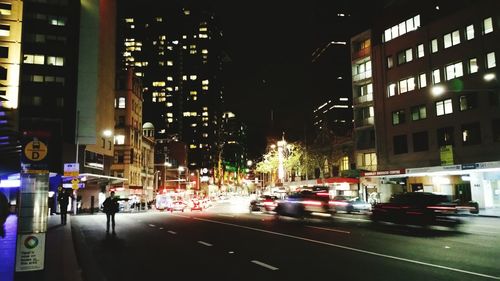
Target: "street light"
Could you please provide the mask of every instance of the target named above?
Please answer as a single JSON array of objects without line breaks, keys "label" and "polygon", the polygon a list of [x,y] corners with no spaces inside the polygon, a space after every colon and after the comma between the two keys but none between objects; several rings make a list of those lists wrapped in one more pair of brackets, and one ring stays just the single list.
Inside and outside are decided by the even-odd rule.
[{"label": "street light", "polygon": [[182,166],[179,166],[178,169],[178,173],[179,171],[178,176],[178,186],[177,184],[179,191],[180,189],[180,184],[181,178],[180,180],[181,172],[182,172],[186,169]]},{"label": "street light", "polygon": [[163,181],[163,185],[164,189],[166,185],[166,175],[167,167],[171,167],[173,165],[169,162],[165,161],[163,165],[164,166]]}]

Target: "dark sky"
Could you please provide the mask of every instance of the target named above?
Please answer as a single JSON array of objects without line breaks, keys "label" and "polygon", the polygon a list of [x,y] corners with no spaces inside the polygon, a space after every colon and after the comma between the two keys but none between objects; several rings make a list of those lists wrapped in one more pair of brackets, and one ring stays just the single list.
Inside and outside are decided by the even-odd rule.
[{"label": "dark sky", "polygon": [[[232,61],[226,65],[225,88],[225,99],[227,107],[238,115],[248,126],[250,155],[257,156],[266,146],[266,134],[273,133],[279,135],[284,132],[287,139],[292,141],[303,140],[305,130],[311,130],[308,120],[312,114],[312,107],[316,106],[328,96],[328,89],[318,89],[314,82],[311,55],[316,48],[325,46],[331,40],[333,35],[345,36],[348,31],[336,15],[340,9],[333,6],[341,6],[349,1],[266,1],[262,0],[244,1],[214,0],[214,9],[223,32],[225,49]],[[274,130],[270,132],[272,110],[274,118]],[[346,61],[345,69],[349,69],[348,60]]]}]

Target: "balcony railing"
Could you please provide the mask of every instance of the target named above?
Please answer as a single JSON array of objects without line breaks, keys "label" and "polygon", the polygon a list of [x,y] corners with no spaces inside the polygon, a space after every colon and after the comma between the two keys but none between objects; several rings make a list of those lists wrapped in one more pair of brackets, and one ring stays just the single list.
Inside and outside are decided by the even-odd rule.
[{"label": "balcony railing", "polygon": [[361,96],[354,98],[354,104],[359,104],[367,102],[373,101],[373,94],[366,94],[368,95]]},{"label": "balcony railing", "polygon": [[355,60],[360,58],[365,57],[370,55],[370,48],[365,48],[363,49],[362,49],[352,53],[352,60]]},{"label": "balcony railing", "polygon": [[360,73],[353,75],[353,81],[358,81],[370,78],[372,77],[372,71],[370,70],[368,71],[366,71],[362,73]]}]

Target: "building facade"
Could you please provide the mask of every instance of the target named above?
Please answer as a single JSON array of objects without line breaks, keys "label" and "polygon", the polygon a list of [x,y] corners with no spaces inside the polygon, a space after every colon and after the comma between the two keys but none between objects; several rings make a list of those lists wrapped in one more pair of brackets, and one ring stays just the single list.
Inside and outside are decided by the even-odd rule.
[{"label": "building facade", "polygon": [[463,1],[451,4],[444,0],[436,3],[416,6],[410,5],[402,10],[400,6],[388,8],[385,12],[394,15],[397,8],[399,17],[387,17],[371,29],[352,38],[353,94],[355,105],[356,150],[359,168],[371,171],[363,184],[387,195],[392,192],[413,191],[426,191],[446,194],[462,202],[475,201],[483,208],[500,207],[499,170],[500,145],[499,138],[499,87],[496,60],[500,51],[499,4],[495,1],[481,1],[473,5]]},{"label": "building facade", "polygon": [[[121,68],[133,66],[137,76],[142,78],[144,89],[144,121],[153,123],[156,131],[155,136],[156,140],[164,139],[164,143],[176,140],[185,144],[187,148],[187,170],[209,169],[214,165],[217,146],[217,136],[221,121],[222,89],[220,74],[222,67],[222,54],[220,46],[222,34],[215,21],[215,15],[205,8],[185,6],[172,2],[170,8],[160,10],[150,9],[146,12],[133,7],[138,7],[137,2],[131,2],[120,7],[119,25],[120,41],[118,45],[120,65]],[[160,165],[165,162],[159,162],[154,165]],[[167,154],[163,159],[171,157]]]}]

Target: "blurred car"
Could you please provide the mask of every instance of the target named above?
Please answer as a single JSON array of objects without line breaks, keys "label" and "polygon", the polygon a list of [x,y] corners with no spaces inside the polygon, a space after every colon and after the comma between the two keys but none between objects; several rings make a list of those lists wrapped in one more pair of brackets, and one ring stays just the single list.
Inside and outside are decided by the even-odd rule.
[{"label": "blurred car", "polygon": [[168,206],[168,210],[172,212],[174,211],[178,211],[185,212],[183,211],[187,208],[187,204],[184,201],[176,200],[178,201],[173,201],[169,207]]},{"label": "blurred car", "polygon": [[197,199],[193,199],[192,201],[191,199],[189,206],[191,210],[191,211],[196,210],[202,211],[203,209],[203,205],[201,200]]},{"label": "blurred car", "polygon": [[299,218],[304,218],[316,216],[331,217],[336,212],[334,206],[329,203],[329,196],[328,192],[318,191],[302,190],[302,191],[289,195],[286,199],[277,201],[278,203],[275,209],[276,214],[279,216],[287,216]]},{"label": "blurred car", "polygon": [[373,207],[371,217],[372,221],[377,222],[384,221],[398,224],[428,226],[432,225],[454,227],[458,226],[462,222],[457,216],[457,204],[450,201],[446,195],[440,195],[432,193],[422,192],[411,192],[393,195],[388,203],[378,203]]},{"label": "blurred car", "polygon": [[336,210],[337,211],[341,211],[349,213],[354,212],[370,212],[372,207],[371,204],[365,201],[358,197],[339,196],[335,196],[330,202],[330,204],[334,205]]},{"label": "blurred car", "polygon": [[250,212],[254,211],[269,212],[274,211],[277,205],[276,201],[278,198],[277,196],[265,195],[264,195],[250,201]]}]

